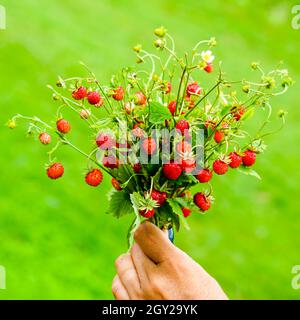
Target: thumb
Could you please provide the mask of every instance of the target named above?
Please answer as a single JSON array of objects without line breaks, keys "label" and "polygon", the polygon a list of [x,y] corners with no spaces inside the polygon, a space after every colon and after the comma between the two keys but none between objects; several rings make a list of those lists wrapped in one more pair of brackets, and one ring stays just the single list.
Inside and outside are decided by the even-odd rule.
[{"label": "thumb", "polygon": [[154,262],[158,264],[170,258],[170,257],[176,250],[176,248],[168,238],[165,233],[156,226],[150,222],[146,221],[147,222],[142,223],[135,232],[134,237],[135,241],[140,247],[146,256],[147,256]]}]

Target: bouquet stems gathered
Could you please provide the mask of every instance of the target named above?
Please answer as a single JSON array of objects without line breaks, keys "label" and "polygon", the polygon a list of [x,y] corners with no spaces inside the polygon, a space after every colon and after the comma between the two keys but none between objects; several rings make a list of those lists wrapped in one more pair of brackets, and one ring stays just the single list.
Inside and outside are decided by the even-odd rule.
[{"label": "bouquet stems gathered", "polygon": [[[118,218],[126,214],[133,214],[133,220],[128,233],[129,244],[132,244],[132,235],[142,219],[148,219],[162,229],[179,228],[181,223],[187,227],[186,218],[192,213],[204,213],[210,208],[213,201],[211,182],[214,176],[223,175],[230,169],[261,178],[253,168],[256,159],[265,149],[264,138],[273,132],[280,130],[285,120],[286,111],[278,110],[278,116],[282,123],[276,131],[267,131],[272,112],[271,98],[284,94],[293,82],[287,70],[279,67],[266,73],[258,63],[252,63],[251,67],[257,75],[257,82],[242,80],[227,81],[220,61],[217,65],[212,51],[216,43],[215,38],[198,42],[191,51],[182,58],[177,55],[173,39],[163,26],[154,30],[156,53],[145,51],[140,44],[132,47],[136,54],[137,67],[125,67],[118,74],[113,75],[108,85],[103,84],[87,66],[82,63],[87,73],[87,77],[58,78],[56,87],[48,86],[52,91],[54,100],[58,103],[55,124],[46,123],[36,116],[30,117],[17,114],[8,121],[8,126],[13,129],[21,119],[28,122],[28,135],[37,137],[42,144],[54,146],[48,151],[49,159],[46,170],[48,177],[52,179],[59,179],[64,174],[64,165],[53,157],[55,152],[66,144],[87,158],[87,169],[85,180],[88,185],[96,187],[100,185],[103,179],[103,172],[110,176],[113,188],[109,195],[110,202],[108,212]],[[93,137],[93,144],[84,152],[70,140],[71,121],[63,116],[64,109],[70,109],[87,124]],[[254,134],[246,130],[245,124],[258,112],[266,114]],[[190,188],[198,184],[203,185],[203,190],[191,195]]]}]

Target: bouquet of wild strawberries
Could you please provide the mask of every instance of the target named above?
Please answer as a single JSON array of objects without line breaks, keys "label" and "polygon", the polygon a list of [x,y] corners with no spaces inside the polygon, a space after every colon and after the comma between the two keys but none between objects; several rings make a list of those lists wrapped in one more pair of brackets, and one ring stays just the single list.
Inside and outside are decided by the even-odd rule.
[{"label": "bouquet of wild strawberries", "polygon": [[[161,228],[172,230],[179,227],[192,212],[203,213],[209,209],[213,201],[211,181],[214,175],[224,175],[230,168],[249,175],[259,176],[252,168],[258,155],[264,151],[265,147],[262,138],[270,133],[264,131],[269,121],[272,109],[270,99],[286,92],[292,81],[286,69],[278,69],[265,73],[258,63],[252,63],[251,67],[258,72],[258,82],[252,82],[244,80],[231,82],[225,79],[220,63],[215,72],[214,56],[211,50],[216,44],[215,38],[198,42],[190,53],[181,58],[176,54],[173,40],[165,28],[161,27],[154,30],[156,38],[154,44],[161,56],[145,51],[140,44],[133,48],[137,56],[137,63],[145,67],[141,69],[123,68],[119,74],[112,77],[109,85],[105,85],[98,81],[93,72],[84,65],[88,72],[88,77],[59,78],[56,84],[58,88],[49,87],[53,92],[53,99],[59,104],[56,125],[52,126],[36,117],[28,117],[18,114],[8,121],[9,128],[14,128],[17,120],[24,119],[29,121],[28,133],[37,135],[42,144],[49,145],[55,137],[54,147],[49,151],[48,178],[59,179],[64,173],[63,163],[53,160],[53,154],[59,147],[67,145],[78,151],[88,159],[88,170],[85,177],[86,184],[96,187],[101,184],[104,172],[111,176],[113,190],[109,195],[109,213],[117,217],[133,213],[134,218],[129,230],[129,239],[143,217],[148,219]],[[64,109],[71,109],[88,125],[94,137],[94,141],[89,152],[81,150],[69,140],[70,122],[62,116]],[[266,115],[255,134],[251,134],[244,129],[244,125],[257,111],[264,111]],[[205,188],[191,196],[190,187],[200,183]],[[279,110],[278,115],[284,124],[285,111]],[[96,116],[101,108],[108,114],[104,117]],[[211,81],[211,87],[206,86]]]}]

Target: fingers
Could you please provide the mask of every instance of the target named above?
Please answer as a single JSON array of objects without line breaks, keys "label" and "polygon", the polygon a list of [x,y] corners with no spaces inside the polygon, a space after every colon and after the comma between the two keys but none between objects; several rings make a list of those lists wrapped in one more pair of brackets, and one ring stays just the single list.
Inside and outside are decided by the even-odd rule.
[{"label": "fingers", "polygon": [[116,300],[128,300],[130,299],[128,294],[121,281],[118,275],[117,274],[114,278],[112,285],[112,292]]},{"label": "fingers", "polygon": [[141,288],[143,289],[149,281],[156,267],[156,264],[145,255],[138,244],[135,243],[132,247],[131,252],[132,259],[136,270],[138,274],[138,279],[139,277]]},{"label": "fingers", "polygon": [[161,230],[153,224],[147,221],[139,226],[134,235],[134,238],[136,242],[140,247],[146,256],[156,263],[161,263],[169,258],[176,250],[176,248]]},{"label": "fingers", "polygon": [[132,299],[138,299],[140,292],[140,284],[138,276],[130,254],[128,253],[127,253],[122,255],[117,259],[115,263],[118,275],[122,284],[126,290],[131,300]]}]

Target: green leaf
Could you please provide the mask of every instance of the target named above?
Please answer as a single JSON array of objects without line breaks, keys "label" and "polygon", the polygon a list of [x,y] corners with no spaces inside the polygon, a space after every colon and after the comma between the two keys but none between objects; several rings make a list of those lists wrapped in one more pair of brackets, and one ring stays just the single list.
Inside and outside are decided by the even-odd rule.
[{"label": "green leaf", "polygon": [[[180,201],[182,200],[185,201],[182,199],[169,199],[171,198],[167,199],[167,200],[175,214],[177,214],[177,215],[179,219],[182,223],[185,228],[185,229],[190,230],[190,228],[185,217],[184,217],[182,212],[180,203],[184,203]],[[186,205],[181,205],[184,206],[188,206]],[[183,202],[186,203],[186,202],[187,201]]]},{"label": "green leaf", "polygon": [[261,178],[259,174],[254,170],[250,168],[244,167],[239,167],[238,170],[240,172],[247,175],[253,176],[260,180],[261,180]]},{"label": "green leaf", "polygon": [[129,214],[133,212],[133,209],[132,204],[130,200],[130,196],[127,192],[123,191],[113,191],[110,195],[110,199],[109,208],[107,213],[111,214],[116,217],[119,218],[124,215]]},{"label": "green leaf", "polygon": [[182,215],[182,211],[180,206],[178,202],[173,199],[169,198],[168,197],[167,201],[171,207],[174,212],[178,215]]},{"label": "green leaf", "polygon": [[150,114],[149,121],[153,124],[158,124],[162,122],[171,118],[171,114],[168,108],[157,102],[151,102],[150,105]]}]

